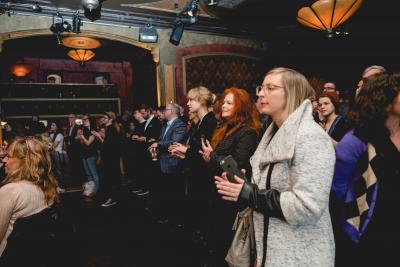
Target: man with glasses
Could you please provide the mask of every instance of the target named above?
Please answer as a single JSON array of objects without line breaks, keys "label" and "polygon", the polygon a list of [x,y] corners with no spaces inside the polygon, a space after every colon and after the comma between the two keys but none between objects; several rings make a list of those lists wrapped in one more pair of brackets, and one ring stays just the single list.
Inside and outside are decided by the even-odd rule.
[{"label": "man with glasses", "polygon": [[154,199],[157,213],[159,217],[158,222],[160,223],[164,223],[168,222],[167,216],[177,217],[180,211],[176,209],[180,202],[182,193],[179,189],[183,188],[182,182],[178,175],[178,166],[181,159],[174,157],[172,157],[168,151],[169,146],[176,142],[181,143],[185,137],[186,133],[186,127],[184,122],[178,118],[180,110],[178,104],[168,104],[164,110],[164,115],[166,122],[163,127],[158,141],[154,143],[149,147],[149,151],[154,155],[158,156],[160,168],[160,175],[156,175],[159,179],[154,183]]},{"label": "man with glasses", "polygon": [[356,91],[356,96],[359,94],[362,89],[364,82],[364,80],[375,75],[387,72],[385,68],[382,66],[377,65],[373,65],[368,67],[363,71],[362,76],[362,78],[358,83]]}]

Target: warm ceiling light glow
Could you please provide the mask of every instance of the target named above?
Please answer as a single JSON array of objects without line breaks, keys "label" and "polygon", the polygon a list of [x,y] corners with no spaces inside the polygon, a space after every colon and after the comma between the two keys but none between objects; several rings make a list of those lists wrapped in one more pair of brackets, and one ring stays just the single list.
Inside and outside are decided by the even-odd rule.
[{"label": "warm ceiling light glow", "polygon": [[97,40],[93,38],[82,36],[70,36],[63,38],[62,43],[64,46],[76,49],[94,49],[100,47],[101,45],[100,41]]},{"label": "warm ceiling light glow", "polygon": [[31,70],[31,66],[27,64],[21,63],[17,63],[12,66],[12,74],[17,77],[25,77]]},{"label": "warm ceiling light glow", "polygon": [[361,0],[318,0],[309,7],[304,7],[299,10],[297,14],[297,20],[304,25],[313,28],[327,31],[328,33],[332,33],[334,29],[351,17],[355,12],[359,8],[363,1]]},{"label": "warm ceiling light glow", "polygon": [[80,49],[76,49],[74,50],[70,50],[67,54],[69,57],[76,61],[80,62],[82,66],[86,61],[88,61],[94,57],[95,55],[95,53],[93,51],[89,50]]}]

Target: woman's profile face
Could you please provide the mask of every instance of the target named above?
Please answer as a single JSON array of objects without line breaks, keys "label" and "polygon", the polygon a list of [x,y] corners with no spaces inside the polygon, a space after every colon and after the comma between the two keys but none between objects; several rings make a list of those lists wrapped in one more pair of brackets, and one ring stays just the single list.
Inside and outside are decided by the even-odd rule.
[{"label": "woman's profile face", "polygon": [[318,100],[318,105],[319,111],[320,111],[322,116],[327,117],[331,115],[331,114],[335,112],[335,107],[331,101],[329,97],[320,97]]},{"label": "woman's profile face", "polygon": [[51,131],[54,132],[57,130],[57,125],[54,123],[52,123],[50,127]]},{"label": "woman's profile face", "polygon": [[18,158],[12,156],[12,153],[9,149],[7,156],[4,157],[2,161],[3,161],[5,169],[5,172],[6,174],[11,173],[16,170],[21,166],[22,160]]},{"label": "woman's profile face", "polygon": [[221,116],[224,118],[228,118],[232,116],[233,116],[234,110],[234,95],[231,93],[230,93],[226,95],[223,101],[223,104],[221,108],[222,112]]},{"label": "woman's profile face", "polygon": [[390,113],[397,116],[398,117],[400,117],[400,92],[394,100],[393,99],[392,107]]},{"label": "woman's profile face", "polygon": [[265,78],[262,84],[262,88],[259,92],[257,97],[260,97],[260,112],[264,114],[269,115],[273,117],[278,116],[284,112],[286,108],[286,96],[284,87],[283,82],[281,78],[281,74],[268,74]]},{"label": "woman's profile face", "polygon": [[187,103],[187,105],[189,109],[190,112],[198,112],[198,111],[201,107],[201,103],[198,101],[194,99],[189,99]]}]

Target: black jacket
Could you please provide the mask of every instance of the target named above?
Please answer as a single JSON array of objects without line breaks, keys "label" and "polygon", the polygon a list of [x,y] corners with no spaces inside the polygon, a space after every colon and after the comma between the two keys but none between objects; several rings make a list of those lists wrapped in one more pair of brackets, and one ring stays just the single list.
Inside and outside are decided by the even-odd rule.
[{"label": "black jacket", "polygon": [[245,125],[243,125],[236,130],[229,136],[223,139],[216,147],[211,155],[210,167],[212,168],[215,175],[220,175],[223,171],[219,163],[222,159],[229,155],[233,155],[232,156],[238,164],[239,169],[246,169],[246,177],[251,177],[251,167],[249,161],[254,152],[257,147],[258,141],[258,136],[256,131],[252,129]]},{"label": "black jacket", "polygon": [[203,170],[207,167],[200,153],[199,152],[202,148],[201,142],[201,138],[203,137],[210,141],[211,141],[212,136],[217,125],[217,121],[215,118],[214,113],[210,112],[203,117],[203,119],[200,124],[195,128],[194,127],[188,143],[189,147],[186,153],[186,161],[189,166],[193,168],[193,171],[201,170],[203,174]]},{"label": "black jacket", "polygon": [[[162,126],[161,122],[155,117],[153,117],[144,131],[144,133],[143,133],[147,140],[146,141],[150,139],[154,139],[156,140],[160,137]],[[144,128],[146,123],[147,122],[144,122]]]}]

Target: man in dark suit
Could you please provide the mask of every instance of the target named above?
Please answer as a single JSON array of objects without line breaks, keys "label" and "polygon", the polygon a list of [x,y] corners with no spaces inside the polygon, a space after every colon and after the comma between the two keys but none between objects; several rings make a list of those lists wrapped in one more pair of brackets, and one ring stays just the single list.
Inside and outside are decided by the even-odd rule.
[{"label": "man in dark suit", "polygon": [[183,184],[179,174],[179,164],[182,159],[174,157],[168,152],[168,147],[175,142],[181,142],[184,140],[186,133],[186,127],[184,122],[178,118],[179,114],[179,106],[175,104],[168,104],[164,111],[166,122],[163,127],[158,141],[153,143],[149,148],[150,153],[152,154],[154,159],[158,156],[160,175],[159,173],[158,178],[154,183],[154,200],[160,223],[168,222],[167,216],[171,218],[177,219],[179,211],[183,212],[177,208],[182,201],[180,201],[183,195]]},{"label": "man in dark suit", "polygon": [[131,191],[140,196],[144,196],[148,194],[149,184],[151,178],[155,175],[154,170],[154,165],[151,160],[150,154],[148,151],[149,146],[157,140],[160,135],[162,126],[160,121],[151,113],[151,109],[144,104],[139,110],[145,120],[143,130],[143,135],[139,135],[135,136],[133,140],[138,142],[138,149],[139,157],[136,168],[137,169],[138,177],[137,176],[138,189]]}]

